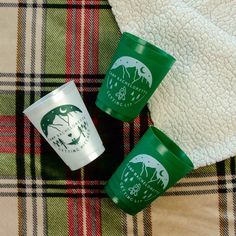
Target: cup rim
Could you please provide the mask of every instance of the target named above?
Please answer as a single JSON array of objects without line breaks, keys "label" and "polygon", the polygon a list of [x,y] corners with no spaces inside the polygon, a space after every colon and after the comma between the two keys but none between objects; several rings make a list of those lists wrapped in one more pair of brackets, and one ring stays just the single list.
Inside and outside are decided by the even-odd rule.
[{"label": "cup rim", "polygon": [[153,126],[150,127],[150,128],[156,140],[157,140],[162,143],[162,144],[170,154],[180,161],[184,162],[182,163],[184,164],[191,168],[194,168],[194,166],[191,160],[190,159],[181,148],[164,133],[160,130]]},{"label": "cup rim", "polygon": [[128,32],[124,32],[123,35],[130,40],[131,40],[136,43],[148,48],[149,49],[160,56],[161,56],[167,59],[171,64],[175,62],[176,60],[173,56],[163,50],[151,43],[139,37]]},{"label": "cup rim", "polygon": [[67,87],[75,85],[75,84],[74,80],[70,80],[72,81],[67,82],[54,90],[50,92],[32,104],[22,112],[25,114],[31,112],[33,110],[38,107],[49,98],[53,96],[66,89]]}]

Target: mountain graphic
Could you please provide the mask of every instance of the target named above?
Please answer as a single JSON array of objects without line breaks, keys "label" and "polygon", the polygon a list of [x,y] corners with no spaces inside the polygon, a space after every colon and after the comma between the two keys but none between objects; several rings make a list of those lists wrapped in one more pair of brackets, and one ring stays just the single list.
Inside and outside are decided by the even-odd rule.
[{"label": "mountain graphic", "polygon": [[115,62],[110,70],[109,75],[107,82],[107,87],[114,98],[117,98],[119,106],[124,106],[128,104],[135,104],[141,101],[150,89],[152,85],[152,75],[150,71],[146,65],[140,61],[132,57],[124,56],[125,57],[118,58]]},{"label": "mountain graphic", "polygon": [[[133,197],[137,196],[138,199],[142,198],[143,201],[148,201],[155,198],[157,194],[161,193],[168,187],[169,181],[169,175],[167,171],[163,165],[157,160],[153,157],[147,154],[139,154],[134,157],[128,162],[127,166],[124,170],[121,177],[122,184],[126,189],[130,190],[128,194],[134,195]],[[137,189],[137,182],[139,186]]]},{"label": "mountain graphic", "polygon": [[148,89],[149,87],[149,83],[147,79],[142,75],[141,75],[139,70],[134,66],[135,67],[126,67],[123,65],[121,65],[116,68],[112,69],[112,72],[116,74],[122,75],[122,78],[127,81],[131,81],[132,86],[133,85],[136,85],[144,89]]},{"label": "mountain graphic", "polygon": [[[82,113],[82,111],[77,107],[73,105],[67,104],[68,105],[63,105],[55,108],[46,114],[44,116],[41,121],[41,127],[45,135],[48,136],[48,127],[53,125],[55,122],[56,118],[60,120],[60,119],[69,126],[70,121],[69,116],[69,114],[78,113]],[[59,126],[63,126],[61,123]]]}]

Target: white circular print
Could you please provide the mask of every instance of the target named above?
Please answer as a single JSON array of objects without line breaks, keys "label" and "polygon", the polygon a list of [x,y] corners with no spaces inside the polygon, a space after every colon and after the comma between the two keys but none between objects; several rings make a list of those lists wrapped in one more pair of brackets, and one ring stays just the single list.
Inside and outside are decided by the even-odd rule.
[{"label": "white circular print", "polygon": [[139,154],[131,159],[128,163],[122,174],[120,184],[121,190],[126,198],[135,203],[140,203],[148,201],[154,199],[167,188],[169,181],[169,175],[167,171],[163,165],[157,160],[153,157],[149,155],[145,154]]},{"label": "white circular print", "polygon": [[116,104],[122,107],[129,107],[137,103],[143,99],[148,92],[152,85],[152,75],[149,69],[145,64],[138,60],[134,58],[127,56],[123,56],[115,61],[110,70],[108,74],[107,85],[107,93],[109,98]]}]

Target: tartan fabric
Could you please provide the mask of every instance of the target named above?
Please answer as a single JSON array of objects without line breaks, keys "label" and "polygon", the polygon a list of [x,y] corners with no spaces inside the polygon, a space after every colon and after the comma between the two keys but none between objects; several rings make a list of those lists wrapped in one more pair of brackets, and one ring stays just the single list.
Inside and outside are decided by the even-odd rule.
[{"label": "tartan fabric", "polygon": [[[172,188],[145,210],[134,217],[127,215],[117,208],[108,198],[103,189],[105,183],[122,160],[138,141],[151,123],[146,107],[135,121],[129,124],[118,121],[108,116],[95,107],[96,96],[120,37],[120,33],[111,12],[108,2],[100,0],[14,0],[8,1],[0,0],[0,164],[0,207],[2,216],[0,220],[0,235],[115,235],[230,235],[236,235],[236,189],[235,158],[217,164],[194,171]],[[28,106],[49,92],[71,79],[74,79],[105,145],[106,151],[102,156],[81,170],[71,172],[34,128],[22,112]]]}]

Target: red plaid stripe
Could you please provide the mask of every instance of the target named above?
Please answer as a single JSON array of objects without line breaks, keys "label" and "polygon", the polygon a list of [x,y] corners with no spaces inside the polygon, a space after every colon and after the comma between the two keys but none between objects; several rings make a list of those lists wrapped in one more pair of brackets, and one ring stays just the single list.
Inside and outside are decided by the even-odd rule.
[{"label": "red plaid stripe", "polygon": [[12,153],[16,152],[16,131],[15,120],[16,120],[15,116],[0,116],[0,152],[3,153]]},{"label": "red plaid stripe", "polygon": [[[80,9],[67,9],[67,20],[66,43],[66,74],[98,74],[98,51],[99,37],[98,39],[99,28],[98,21],[99,13],[98,9]],[[68,198],[68,226],[70,235],[101,235],[101,227],[97,227],[101,224],[101,206],[100,199],[81,198],[77,199]],[[82,75],[81,78],[75,81],[79,83],[79,90],[81,95],[85,92],[93,92],[99,90],[96,87],[92,88],[93,87],[88,88],[84,87],[84,80]],[[81,191],[82,195],[87,191],[83,187],[86,182],[84,179],[84,168],[78,174],[78,179],[81,179],[82,188],[76,190],[77,193]],[[66,185],[70,185],[76,183],[76,181],[68,180]],[[89,184],[95,185],[100,183],[97,180]],[[67,4],[73,4],[74,0],[68,0]],[[72,193],[75,191],[70,189],[67,191]],[[97,192],[97,190],[92,190],[93,194]],[[87,4],[83,0],[81,4]],[[95,80],[91,80],[92,83]]]},{"label": "red plaid stripe", "polygon": [[[16,120],[15,116],[0,116],[0,127],[1,127],[0,132],[0,152],[3,153],[15,153],[16,151]],[[32,143],[30,137],[30,130],[32,125],[26,116],[25,118],[24,116],[24,132],[23,130],[24,135],[22,135],[23,139],[22,139],[20,144],[24,147],[24,152],[25,154],[29,154],[31,150],[32,146]],[[34,150],[33,150],[35,154],[40,154],[41,152],[40,146],[41,144],[41,138],[39,132],[35,129],[33,129],[34,135]]]}]

